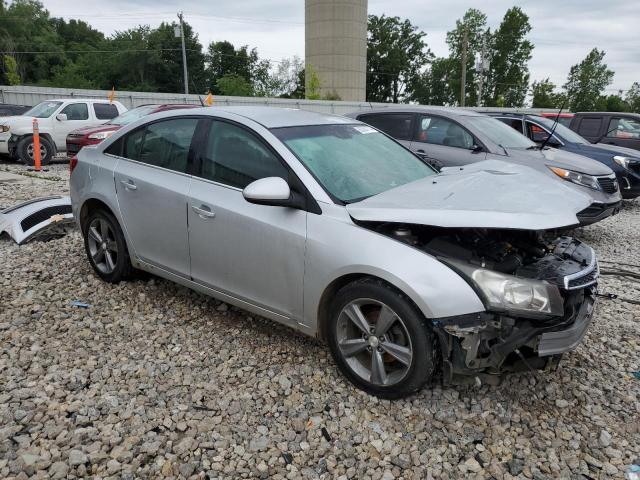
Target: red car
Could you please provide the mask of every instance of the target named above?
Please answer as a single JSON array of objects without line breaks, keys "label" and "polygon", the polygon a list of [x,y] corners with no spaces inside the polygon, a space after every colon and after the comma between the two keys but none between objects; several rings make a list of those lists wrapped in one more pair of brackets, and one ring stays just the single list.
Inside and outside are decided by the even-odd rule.
[{"label": "red car", "polygon": [[77,129],[69,133],[66,139],[67,153],[69,157],[75,156],[80,150],[84,146],[97,144],[110,136],[121,127],[133,122],[144,116],[163,111],[178,109],[199,108],[199,105],[187,104],[154,104],[140,106],[127,111],[106,123],[98,126],[85,127]]},{"label": "red car", "polygon": [[563,125],[568,128],[574,115],[573,113],[560,113],[560,114],[552,112],[543,112],[538,115],[544,117],[549,118],[555,121],[557,117],[559,123]]}]

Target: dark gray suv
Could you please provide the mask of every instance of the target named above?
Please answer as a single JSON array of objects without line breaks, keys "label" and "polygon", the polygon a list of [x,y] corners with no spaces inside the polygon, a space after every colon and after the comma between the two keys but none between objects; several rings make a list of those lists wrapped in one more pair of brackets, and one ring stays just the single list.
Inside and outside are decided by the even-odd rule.
[{"label": "dark gray suv", "polygon": [[588,194],[592,199],[592,205],[578,215],[582,225],[592,224],[618,212],[622,199],[614,172],[609,167],[589,158],[551,148],[540,149],[538,145],[498,120],[470,110],[441,107],[392,107],[380,109],[355,112],[346,115],[369,124],[390,135],[423,159],[438,168],[466,165],[484,160],[495,159],[528,166],[570,185],[577,190]]}]

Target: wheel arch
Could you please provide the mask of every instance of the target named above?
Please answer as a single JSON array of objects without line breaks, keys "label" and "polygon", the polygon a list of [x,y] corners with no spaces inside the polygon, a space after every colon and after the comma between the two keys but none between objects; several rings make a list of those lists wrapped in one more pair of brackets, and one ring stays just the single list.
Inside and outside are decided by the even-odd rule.
[{"label": "wheel arch", "polygon": [[399,294],[405,296],[418,312],[419,312],[427,319],[429,314],[417,304],[412,295],[396,284],[386,279],[371,273],[348,273],[336,278],[327,285],[320,298],[317,311],[317,335],[320,340],[326,341],[327,330],[326,329],[328,324],[331,301],[339,290],[345,286],[352,283],[364,281],[377,281],[382,283],[394,290]]},{"label": "wheel arch", "polygon": [[103,210],[107,212],[113,216],[117,219],[115,213],[111,207],[101,200],[97,198],[89,198],[83,203],[79,213],[79,223],[82,229],[84,229],[84,225],[91,211],[99,210]]}]

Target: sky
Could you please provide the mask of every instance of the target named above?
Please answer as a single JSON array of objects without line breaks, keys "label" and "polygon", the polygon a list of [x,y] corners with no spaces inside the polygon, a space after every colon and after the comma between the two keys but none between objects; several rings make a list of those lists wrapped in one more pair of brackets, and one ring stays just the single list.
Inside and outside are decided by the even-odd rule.
[{"label": "sky", "polygon": [[[488,17],[488,26],[494,29],[499,25],[506,10],[517,4],[530,18],[532,29],[528,37],[535,47],[529,66],[532,81],[547,78],[559,86],[565,83],[569,68],[580,61],[595,47],[606,51],[605,63],[616,73],[613,82],[608,88],[607,93],[628,89],[634,81],[640,82],[640,0],[526,0],[522,1],[494,0],[483,2],[459,0],[436,1],[430,0],[369,0],[369,14],[405,17],[427,34],[426,42],[436,56],[446,56],[448,52],[444,37],[469,7],[480,8]],[[156,26],[163,21],[174,21],[178,11],[183,11],[185,20],[193,26],[205,48],[212,41],[227,40],[237,46],[246,45],[257,47],[260,57],[278,60],[296,55],[304,58],[304,0],[242,0],[236,1],[172,0],[84,0],[78,3],[67,0],[41,0],[53,16],[82,19],[106,34],[144,24]]]}]

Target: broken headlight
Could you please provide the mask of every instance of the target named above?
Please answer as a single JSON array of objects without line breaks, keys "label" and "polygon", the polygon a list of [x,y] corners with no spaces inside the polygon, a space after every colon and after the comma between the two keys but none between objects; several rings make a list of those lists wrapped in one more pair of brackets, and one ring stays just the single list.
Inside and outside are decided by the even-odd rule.
[{"label": "broken headlight", "polygon": [[555,174],[564,179],[573,183],[589,188],[600,190],[600,186],[597,180],[597,178],[591,175],[581,173],[557,167],[549,167]]},{"label": "broken headlight", "polygon": [[557,287],[544,281],[522,278],[455,261],[448,260],[448,263],[458,271],[475,289],[481,296],[488,311],[505,312],[518,316],[534,318],[549,316],[562,316],[564,312],[564,302]]}]

